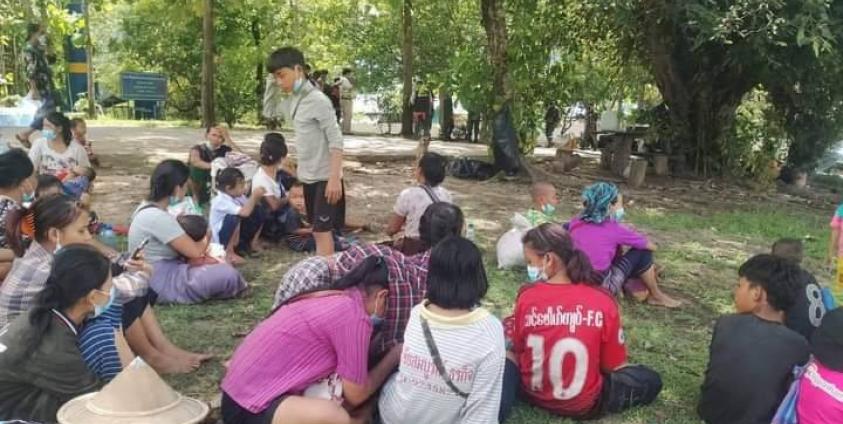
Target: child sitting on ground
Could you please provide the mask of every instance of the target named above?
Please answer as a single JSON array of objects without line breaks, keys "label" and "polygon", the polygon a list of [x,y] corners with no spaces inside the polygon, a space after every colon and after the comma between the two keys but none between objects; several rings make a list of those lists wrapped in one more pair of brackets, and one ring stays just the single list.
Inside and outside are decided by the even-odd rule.
[{"label": "child sitting on ground", "polygon": [[614,298],[600,288],[600,280],[582,251],[576,250],[569,235],[561,224],[546,223],[528,231],[523,240],[525,257],[528,264],[528,277],[531,283],[523,286],[517,297],[513,315],[505,320],[506,334],[512,345],[505,369],[502,419],[511,406],[518,387],[530,403],[559,415],[584,419],[592,419],[653,402],[661,391],[662,382],[658,372],[644,366],[628,364],[627,353],[619,308]]},{"label": "child sitting on ground", "polygon": [[96,172],[93,167],[81,166],[76,166],[62,179],[63,193],[77,199],[81,199],[84,195],[89,194],[93,187],[93,183],[96,178]]},{"label": "child sitting on ground", "polygon": [[250,255],[255,249],[255,244],[259,235],[263,219],[256,206],[265,193],[263,187],[256,187],[248,198],[245,195],[247,191],[244,174],[236,168],[227,168],[219,172],[216,178],[218,193],[212,200],[209,220],[212,232],[212,241],[225,247],[226,258],[232,265],[242,265],[246,260],[240,255]]},{"label": "child sitting on ground", "polygon": [[531,209],[526,212],[525,216],[530,223],[531,227],[536,227],[542,224],[547,223],[557,222],[556,211],[559,202],[556,189],[552,184],[545,182],[537,182],[532,185],[530,191],[533,205]]},{"label": "child sitting on ground", "polygon": [[568,229],[576,247],[587,255],[593,268],[602,276],[603,287],[616,296],[632,278],[639,278],[647,289],[632,293],[636,299],[645,300],[652,305],[674,308],[679,307],[682,303],[667,295],[660,289],[653,257],[656,246],[647,239],[644,235],[620,223],[624,217],[623,196],[613,183],[599,182],[586,188],[582,194],[584,209],[581,214],[568,224]]},{"label": "child sitting on ground", "polygon": [[801,267],[803,256],[803,243],[797,239],[780,239],[773,244],[772,251],[773,255],[789,261],[798,268],[797,280],[798,290],[794,305],[786,311],[785,326],[799,333],[809,341],[816,328],[820,326],[823,318],[827,311],[823,299],[822,288],[817,282],[813,275]]},{"label": "child sitting on ground", "polygon": [[799,424],[815,424],[838,423],[843,422],[843,307],[830,312],[823,318],[822,323],[814,333],[811,342],[811,348],[813,355],[813,359],[806,368],[803,376],[800,382],[798,399],[796,408]]},{"label": "child sitting on ground", "polygon": [[440,202],[453,203],[451,194],[441,185],[446,175],[446,161],[444,157],[435,153],[426,153],[421,158],[414,172],[417,185],[403,190],[398,198],[386,229],[387,235],[394,236],[403,230],[403,237],[395,242],[393,247],[407,255],[413,255],[428,250],[432,246],[424,246],[419,237],[419,220],[429,205]]},{"label": "child sitting on ground", "polygon": [[[427,300],[413,308],[405,330],[402,360],[398,370],[384,386],[378,403],[383,424],[418,423],[453,423],[460,422],[493,423],[498,422],[505,358],[505,348],[501,321],[480,305],[488,287],[481,252],[472,242],[460,237],[448,237],[432,248],[427,285]],[[445,375],[418,364],[435,364],[446,363],[449,371]],[[437,354],[431,353],[435,344]]]},{"label": "child sitting on ground", "polygon": [[[304,197],[303,184],[297,181],[292,184],[288,195],[290,207],[286,212],[283,218],[285,235],[285,240],[289,248],[297,252],[306,252],[311,253],[316,251],[316,246],[311,224],[304,220],[307,215]],[[348,242],[342,237],[334,233],[334,245],[337,252],[346,250],[348,247]]]},{"label": "child sitting on ground", "polygon": [[191,259],[185,258],[188,264],[193,267],[205,265],[216,264],[224,262],[225,256],[224,249],[219,245],[211,242],[211,236],[208,223],[206,219],[199,215],[183,215],[176,218],[178,223],[189,237],[196,242],[202,241],[206,245],[205,255],[200,257]]},{"label": "child sitting on ground", "polygon": [[769,423],[786,393],[791,379],[793,367],[807,363],[810,351],[807,341],[799,334],[783,325],[786,311],[792,308],[799,289],[797,268],[786,260],[770,255],[758,255],[745,262],[739,269],[739,281],[734,293],[736,314],[727,315],[718,319],[714,327],[710,350],[710,356],[702,387],[698,410],[700,417],[709,424]]},{"label": "child sitting on ground", "polygon": [[87,128],[85,120],[81,118],[74,118],[70,120],[71,126],[72,141],[81,145],[86,152],[90,163],[94,166],[99,167],[100,163],[98,157],[94,154],[91,141],[87,139]]},{"label": "child sitting on ground", "polygon": [[283,135],[279,133],[267,133],[260,147],[260,167],[252,179],[252,187],[263,187],[265,191],[260,207],[265,209],[266,220],[261,233],[263,239],[275,242],[279,241],[284,235],[283,221],[288,209],[288,200],[285,188],[277,181],[278,175],[287,157],[288,151]]}]

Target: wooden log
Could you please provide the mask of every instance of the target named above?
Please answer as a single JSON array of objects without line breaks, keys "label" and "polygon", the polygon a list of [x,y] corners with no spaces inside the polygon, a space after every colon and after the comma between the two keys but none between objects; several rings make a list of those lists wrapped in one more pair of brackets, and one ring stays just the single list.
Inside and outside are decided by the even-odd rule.
[{"label": "wooden log", "polygon": [[655,175],[660,176],[667,176],[669,173],[669,156],[662,154],[656,154],[653,156],[654,162],[654,169]]},{"label": "wooden log", "polygon": [[642,186],[645,180],[648,163],[646,159],[637,157],[632,157],[631,159],[629,176],[628,183],[631,187],[638,188]]}]

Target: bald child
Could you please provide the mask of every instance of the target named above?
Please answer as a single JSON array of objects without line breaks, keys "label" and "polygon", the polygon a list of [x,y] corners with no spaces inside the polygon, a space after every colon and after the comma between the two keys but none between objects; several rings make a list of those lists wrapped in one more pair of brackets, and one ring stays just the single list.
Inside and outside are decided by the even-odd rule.
[{"label": "bald child", "polygon": [[533,227],[550,222],[557,222],[556,215],[556,208],[559,203],[556,188],[551,184],[547,182],[537,182],[532,185],[530,191],[532,202],[532,207],[525,215]]}]

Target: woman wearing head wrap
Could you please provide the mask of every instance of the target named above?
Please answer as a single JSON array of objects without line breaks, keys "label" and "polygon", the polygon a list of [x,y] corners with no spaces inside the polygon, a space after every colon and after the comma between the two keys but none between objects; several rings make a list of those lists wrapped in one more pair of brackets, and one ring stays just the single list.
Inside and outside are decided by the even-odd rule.
[{"label": "woman wearing head wrap", "polygon": [[673,308],[680,306],[680,302],[663,293],[659,287],[653,259],[653,251],[657,248],[644,235],[620,223],[624,215],[623,196],[614,184],[599,182],[586,188],[582,194],[584,209],[580,216],[570,222],[569,231],[576,247],[588,256],[594,269],[603,276],[603,286],[614,294],[618,293],[626,282],[632,278],[639,278],[649,291],[645,297],[650,304]]}]

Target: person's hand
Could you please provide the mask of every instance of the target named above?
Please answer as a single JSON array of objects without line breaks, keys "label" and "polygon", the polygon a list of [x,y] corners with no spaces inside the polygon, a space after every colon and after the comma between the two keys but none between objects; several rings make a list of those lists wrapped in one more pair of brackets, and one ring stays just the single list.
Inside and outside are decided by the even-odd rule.
[{"label": "person's hand", "polygon": [[127,271],[136,272],[142,272],[151,275],[153,269],[151,265],[146,262],[143,258],[141,252],[141,257],[138,259],[133,259],[131,258],[127,259],[123,265]]},{"label": "person's hand", "polygon": [[329,179],[325,192],[326,199],[329,204],[334,205],[338,203],[342,197],[342,187],[340,182],[338,178],[333,177]]},{"label": "person's hand", "polygon": [[252,189],[252,194],[250,195],[254,198],[262,198],[266,193],[266,189],[263,187],[257,187]]}]

